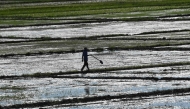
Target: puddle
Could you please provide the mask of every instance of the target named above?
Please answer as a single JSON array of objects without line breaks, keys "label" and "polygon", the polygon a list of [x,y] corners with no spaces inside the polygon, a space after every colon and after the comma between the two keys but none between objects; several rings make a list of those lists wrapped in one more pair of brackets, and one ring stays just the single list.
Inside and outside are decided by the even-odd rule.
[{"label": "puddle", "polygon": [[188,45],[184,45],[172,46],[168,46],[156,47],[154,48],[190,48],[190,47],[189,43]]},{"label": "puddle", "polygon": [[83,36],[81,37],[87,36],[85,37],[92,36],[100,35],[119,34],[131,34],[129,35],[144,33],[142,32],[162,31],[176,30],[180,30],[189,29],[190,27],[190,21],[172,21],[174,22],[166,21],[165,22],[159,21],[145,21],[141,22],[121,22],[97,23],[87,24],[63,25],[40,26],[26,27],[10,28],[4,29],[0,29],[0,35],[3,36],[7,36],[24,37],[31,38],[48,37],[57,38],[57,37],[64,38],[79,37]]}]

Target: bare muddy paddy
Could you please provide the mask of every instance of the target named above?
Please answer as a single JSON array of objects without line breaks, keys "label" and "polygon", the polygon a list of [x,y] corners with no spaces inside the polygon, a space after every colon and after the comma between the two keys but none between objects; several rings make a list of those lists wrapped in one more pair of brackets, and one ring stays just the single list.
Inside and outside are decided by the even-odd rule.
[{"label": "bare muddy paddy", "polygon": [[[15,75],[30,74],[38,72],[45,73],[49,72],[70,71],[75,70],[79,72],[83,64],[81,58],[82,53],[69,53],[67,54],[59,54],[47,55],[27,56],[19,56],[4,58],[0,58],[0,69],[1,73],[0,75]],[[96,53],[98,52],[94,52],[88,53],[94,55],[98,58],[103,61],[104,64],[100,64],[97,60],[92,57],[93,56],[89,57],[89,67],[92,69],[103,68],[108,69],[111,67],[117,67],[132,66],[149,65],[153,65],[166,63],[187,62],[189,59],[190,52],[188,51],[154,51],[146,50],[142,51],[138,50],[133,50],[131,51],[107,51]]]},{"label": "bare muddy paddy", "polygon": [[102,35],[121,34],[130,34],[128,35],[139,34],[144,32],[163,31],[180,30],[189,29],[190,27],[190,22],[188,21],[144,21],[142,22],[122,22],[94,23],[88,24],[90,23],[74,24],[59,25],[43,26],[21,27],[15,27],[3,29],[0,29],[0,35],[2,36],[6,36],[25,37],[30,38],[49,37],[56,38],[58,37],[63,38],[82,37],[87,36],[85,37],[92,36]]}]

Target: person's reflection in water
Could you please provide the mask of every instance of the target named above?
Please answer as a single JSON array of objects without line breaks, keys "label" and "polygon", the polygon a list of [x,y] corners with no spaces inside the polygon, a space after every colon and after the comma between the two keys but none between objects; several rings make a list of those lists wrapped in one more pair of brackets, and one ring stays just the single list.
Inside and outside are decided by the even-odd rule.
[{"label": "person's reflection in water", "polygon": [[88,86],[86,88],[85,86],[85,90],[84,88],[86,95],[90,96],[88,95],[90,95],[90,90]]}]

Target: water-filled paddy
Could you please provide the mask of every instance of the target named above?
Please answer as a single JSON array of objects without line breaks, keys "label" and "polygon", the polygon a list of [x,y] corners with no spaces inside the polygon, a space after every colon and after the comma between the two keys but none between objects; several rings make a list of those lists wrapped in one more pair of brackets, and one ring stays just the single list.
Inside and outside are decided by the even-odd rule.
[{"label": "water-filled paddy", "polygon": [[[0,58],[1,62],[0,63],[0,69],[1,73],[0,75],[15,75],[30,74],[38,72],[44,73],[47,72],[71,71],[74,70],[80,71],[80,70],[83,64],[81,59],[82,55],[81,53],[69,53],[67,54],[59,54],[47,55],[27,56],[19,56],[4,58]],[[95,52],[91,52],[91,54],[93,54],[98,58],[103,61],[104,64],[100,64],[100,62],[92,57],[90,55],[89,60],[89,66],[91,69],[104,68],[117,67],[132,66],[149,65],[153,65],[167,63],[184,62],[188,62],[190,53],[189,51],[151,51],[147,50],[143,51],[135,50],[137,51],[113,51],[101,52],[97,53]]]},{"label": "water-filled paddy", "polygon": [[[38,3],[14,4],[3,4],[1,10],[5,9],[7,12],[1,12],[4,16],[1,20],[1,26],[0,33],[1,39],[0,56],[0,107],[18,104],[32,103],[37,102],[39,105],[32,105],[36,107],[57,108],[84,108],[88,109],[95,108],[153,108],[189,108],[188,101],[189,101],[190,81],[189,71],[190,69],[189,54],[189,23],[189,6],[181,2],[174,1],[168,6],[169,1],[151,1],[155,5],[148,7],[142,5],[146,1],[129,1],[136,4],[140,7],[131,6],[126,12],[126,7],[121,8],[115,5],[117,9],[112,8],[112,6],[105,10],[101,10],[99,6],[95,3],[97,10],[93,9],[79,13],[79,16],[68,16],[55,6],[70,5],[75,2],[80,9],[79,2],[83,5],[89,1],[63,2]],[[100,64],[100,62],[92,57],[89,57],[89,65],[93,72],[81,73],[80,70],[83,64],[79,50],[82,50],[85,45],[93,51],[88,53],[95,55],[98,59],[102,60],[104,64]],[[22,10],[18,11],[16,15],[7,13],[9,11],[4,8],[17,9],[21,9],[20,6],[39,7],[44,10],[37,10],[33,14],[33,10],[28,13]],[[47,106],[47,105],[57,101],[68,100],[68,103],[60,102],[59,104]],[[29,43],[27,38],[39,38],[43,37],[41,41],[34,39]],[[114,38],[124,38],[118,40],[110,39],[104,39],[101,37]],[[64,38],[61,40],[57,39],[56,41],[52,39],[57,37]],[[89,2],[102,2],[102,0],[93,0]],[[57,9],[55,16],[51,9]],[[49,9],[49,13],[40,14]],[[98,48],[102,52],[94,52]],[[40,26],[26,26],[31,24]],[[46,104],[40,105],[43,100]],[[30,75],[18,76],[24,74],[32,74]],[[97,37],[91,38],[83,39],[86,37]],[[14,3],[12,2],[0,2],[3,3]],[[48,74],[39,76],[41,73]],[[88,98],[93,97],[96,101]],[[79,40],[75,40],[80,37],[83,37]],[[97,11],[97,15],[92,14]],[[27,17],[32,15],[32,19]],[[96,23],[91,23],[94,19]],[[69,40],[65,38],[74,38]],[[46,6],[48,8],[41,8]],[[55,23],[56,25],[49,25]],[[75,74],[68,74],[75,72]],[[17,77],[9,75],[16,75]],[[179,6],[175,5],[179,3]],[[76,10],[77,8],[71,8]],[[69,13],[72,11],[69,9]],[[98,38],[102,38],[100,41]],[[101,97],[105,97],[103,100]]]},{"label": "water-filled paddy", "polygon": [[[189,108],[189,101],[190,99],[189,94],[184,94],[184,96],[180,95],[174,95],[176,96],[171,95],[161,96],[157,96],[143,97],[137,98],[139,97],[129,100],[130,99],[123,100],[119,100],[115,99],[115,100],[102,101],[96,102],[84,103],[74,104],[55,106],[53,108],[63,109],[61,108],[64,107],[66,108],[64,109],[74,109],[81,108],[90,109],[94,109],[98,108],[99,109],[103,109],[107,108],[111,109],[115,107],[122,108],[134,108],[138,109],[147,108],[152,108],[173,109],[174,107],[177,108]],[[49,109],[52,108],[52,107],[45,107]]]},{"label": "water-filled paddy", "polygon": [[29,79],[7,80],[1,80],[1,84],[0,85],[1,89],[1,94],[0,98],[1,102],[1,105],[9,105],[26,103],[37,102],[45,100],[57,100],[80,97],[86,97],[93,96],[93,97],[106,95],[115,96],[122,94],[132,94],[144,92],[150,92],[160,90],[160,91],[164,90],[173,89],[179,89],[184,87],[188,88],[190,82],[186,81],[162,81],[156,82],[158,81],[142,80],[133,80],[105,79],[87,79],[83,78],[79,79],[59,78],[60,79],[52,78],[44,78],[46,79],[40,78],[42,79]]},{"label": "water-filled paddy", "polygon": [[181,30],[188,29],[190,28],[190,22],[188,21],[171,21],[173,22],[167,21],[143,21],[141,22],[115,22],[101,23],[83,24],[61,25],[42,26],[22,27],[16,27],[4,29],[0,29],[0,35],[2,36],[6,36],[25,37],[31,38],[48,37],[56,38],[58,37],[65,38],[78,37],[102,35],[117,34],[130,34],[130,35],[142,33],[144,32],[161,31]]}]

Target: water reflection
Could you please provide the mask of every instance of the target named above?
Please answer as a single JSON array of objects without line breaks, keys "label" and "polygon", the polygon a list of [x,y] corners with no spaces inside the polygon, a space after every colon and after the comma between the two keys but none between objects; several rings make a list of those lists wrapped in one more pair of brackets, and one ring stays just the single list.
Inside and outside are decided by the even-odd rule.
[{"label": "water reflection", "polygon": [[90,90],[88,86],[86,88],[85,86],[85,90],[84,88],[86,95],[90,96],[88,95],[90,95]]},{"label": "water reflection", "polygon": [[[152,21],[143,21],[141,22],[115,22],[109,23],[111,22],[105,23],[98,23],[86,24],[87,28],[88,26],[88,31],[87,31],[85,26],[83,25],[82,27],[80,26],[77,28],[73,28],[73,26],[67,25],[57,25],[45,26],[39,27],[41,26],[33,27],[24,27],[14,28],[0,29],[0,35],[3,36],[8,36],[27,37],[33,38],[38,37],[44,37],[44,36],[56,38],[55,37],[69,38],[73,37],[90,36],[102,35],[115,34],[138,34],[144,32],[161,31],[178,30],[189,29],[190,27],[190,21],[176,21],[172,22]],[[75,24],[77,25],[82,25],[80,24]],[[33,30],[35,29],[33,28],[39,28],[37,29]]]}]

